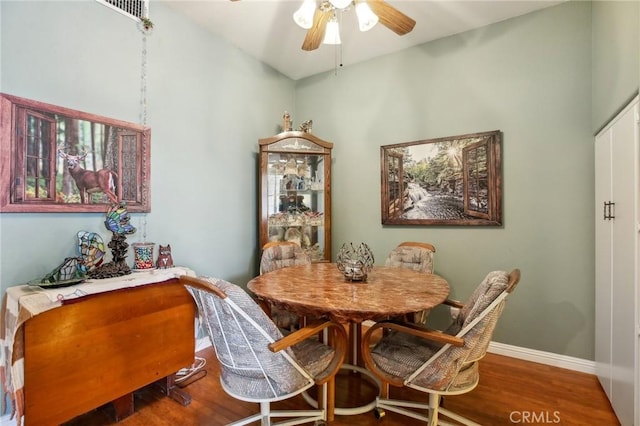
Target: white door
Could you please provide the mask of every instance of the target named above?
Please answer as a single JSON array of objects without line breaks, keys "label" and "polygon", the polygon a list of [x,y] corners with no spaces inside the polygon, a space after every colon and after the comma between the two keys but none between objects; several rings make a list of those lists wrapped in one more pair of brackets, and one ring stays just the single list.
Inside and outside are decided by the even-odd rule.
[{"label": "white door", "polygon": [[640,298],[638,287],[639,226],[640,222],[639,170],[640,158],[638,135],[638,97],[597,135],[595,144],[596,236],[596,364],[597,374],[619,420],[623,426],[640,425],[640,362],[639,358]]},{"label": "white door", "polygon": [[[636,211],[636,240],[635,279],[635,285],[636,303],[635,307],[636,313],[635,321],[636,325],[635,337],[635,360],[636,364],[635,369],[636,374],[635,379],[635,425],[640,426],[640,165],[636,170],[635,180],[636,184],[636,203],[635,207]],[[640,98],[636,98],[634,109],[635,113],[634,139],[636,149],[635,156],[638,166],[640,163]]]},{"label": "white door", "polygon": [[636,246],[637,239],[636,214],[638,184],[637,183],[637,144],[635,140],[635,108],[627,108],[612,127],[612,183],[615,218],[613,220],[613,243],[612,270],[613,274],[612,305],[612,405],[622,425],[634,425],[635,411],[636,346],[637,342],[636,323],[636,261],[637,257]]},{"label": "white door", "polygon": [[612,221],[609,216],[607,203],[612,200],[611,160],[611,131],[607,129],[598,135],[595,142],[595,220],[595,271],[596,275],[595,308],[595,349],[596,373],[607,396],[611,399],[612,325]]}]

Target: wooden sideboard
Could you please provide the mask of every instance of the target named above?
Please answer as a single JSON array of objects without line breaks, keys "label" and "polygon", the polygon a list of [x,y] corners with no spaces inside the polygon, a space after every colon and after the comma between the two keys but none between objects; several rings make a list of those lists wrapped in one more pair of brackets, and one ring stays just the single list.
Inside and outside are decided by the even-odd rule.
[{"label": "wooden sideboard", "polygon": [[[195,307],[192,297],[176,278],[168,281],[91,295],[35,316],[24,323],[24,365],[25,425],[56,425],[110,402],[115,402],[116,416],[123,417],[133,412],[133,391],[153,383],[163,381],[168,385],[167,393],[180,391],[171,387],[174,373],[182,368],[191,366],[194,361],[195,341]],[[188,395],[176,395],[184,404],[188,403]]]}]

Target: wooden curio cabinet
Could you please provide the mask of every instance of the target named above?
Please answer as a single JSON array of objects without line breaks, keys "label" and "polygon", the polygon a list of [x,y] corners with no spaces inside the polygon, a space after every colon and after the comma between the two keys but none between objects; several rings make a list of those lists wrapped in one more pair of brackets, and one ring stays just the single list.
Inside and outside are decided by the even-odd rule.
[{"label": "wooden curio cabinet", "polygon": [[331,153],[333,144],[319,138],[308,132],[298,131],[286,131],[274,136],[259,140],[260,158],[259,191],[260,248],[270,241],[292,241],[300,245],[310,256],[313,262],[329,262],[331,258]]}]

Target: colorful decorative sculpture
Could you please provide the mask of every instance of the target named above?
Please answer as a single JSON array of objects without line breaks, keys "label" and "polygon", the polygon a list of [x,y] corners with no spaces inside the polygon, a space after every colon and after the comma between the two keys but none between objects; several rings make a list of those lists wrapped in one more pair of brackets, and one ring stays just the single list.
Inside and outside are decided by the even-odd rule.
[{"label": "colorful decorative sculpture", "polygon": [[130,224],[130,216],[125,202],[121,202],[112,206],[107,213],[105,223],[106,228],[115,234],[133,234],[137,229]]},{"label": "colorful decorative sculpture", "polygon": [[98,266],[102,263],[105,252],[104,245],[102,238],[96,233],[84,231],[77,232],[79,257],[66,257],[61,264],[56,267],[42,278],[30,281],[28,284],[45,288],[51,288],[64,287],[80,283],[86,279],[88,271]]},{"label": "colorful decorative sculpture", "polygon": [[46,288],[50,288],[63,287],[80,283],[86,278],[84,267],[81,257],[66,257],[62,263],[46,275],[41,279],[31,281],[27,284]]},{"label": "colorful decorative sculpture", "polygon": [[126,263],[127,249],[129,245],[126,241],[126,235],[134,233],[137,229],[130,224],[130,216],[124,201],[113,205],[106,214],[105,227],[112,232],[112,238],[108,245],[112,252],[112,261],[101,266],[89,272],[89,277],[94,278],[108,278],[131,274],[131,269]]},{"label": "colorful decorative sculpture", "polygon": [[77,233],[78,245],[78,251],[82,260],[82,265],[85,273],[101,265],[104,259],[105,251],[105,246],[102,237],[97,233],[85,231],[80,231]]},{"label": "colorful decorative sculpture", "polygon": [[153,260],[154,254],[155,243],[141,242],[133,243],[134,255],[134,264],[133,269],[136,271],[149,270],[155,268]]},{"label": "colorful decorative sculpture", "polygon": [[137,230],[129,223],[130,217],[124,202],[112,205],[106,216],[105,227],[114,234],[108,246],[112,251],[113,260],[107,264],[103,264],[105,249],[102,237],[95,232],[81,231],[77,232],[78,250],[79,256],[65,258],[63,262],[41,279],[37,279],[29,282],[30,285],[53,288],[67,286],[79,283],[88,278],[105,278],[126,275],[132,273],[125,261],[127,251],[126,234],[133,234]]}]

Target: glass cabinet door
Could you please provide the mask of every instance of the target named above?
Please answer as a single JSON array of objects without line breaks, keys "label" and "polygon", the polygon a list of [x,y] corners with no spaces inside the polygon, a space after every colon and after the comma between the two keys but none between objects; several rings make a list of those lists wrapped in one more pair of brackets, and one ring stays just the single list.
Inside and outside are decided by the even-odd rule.
[{"label": "glass cabinet door", "polygon": [[260,140],[261,171],[260,188],[261,197],[260,204],[261,227],[260,232],[260,247],[271,241],[291,241],[301,246],[310,256],[313,261],[330,261],[330,168],[332,144],[321,140],[308,133],[289,131],[272,138]]}]

